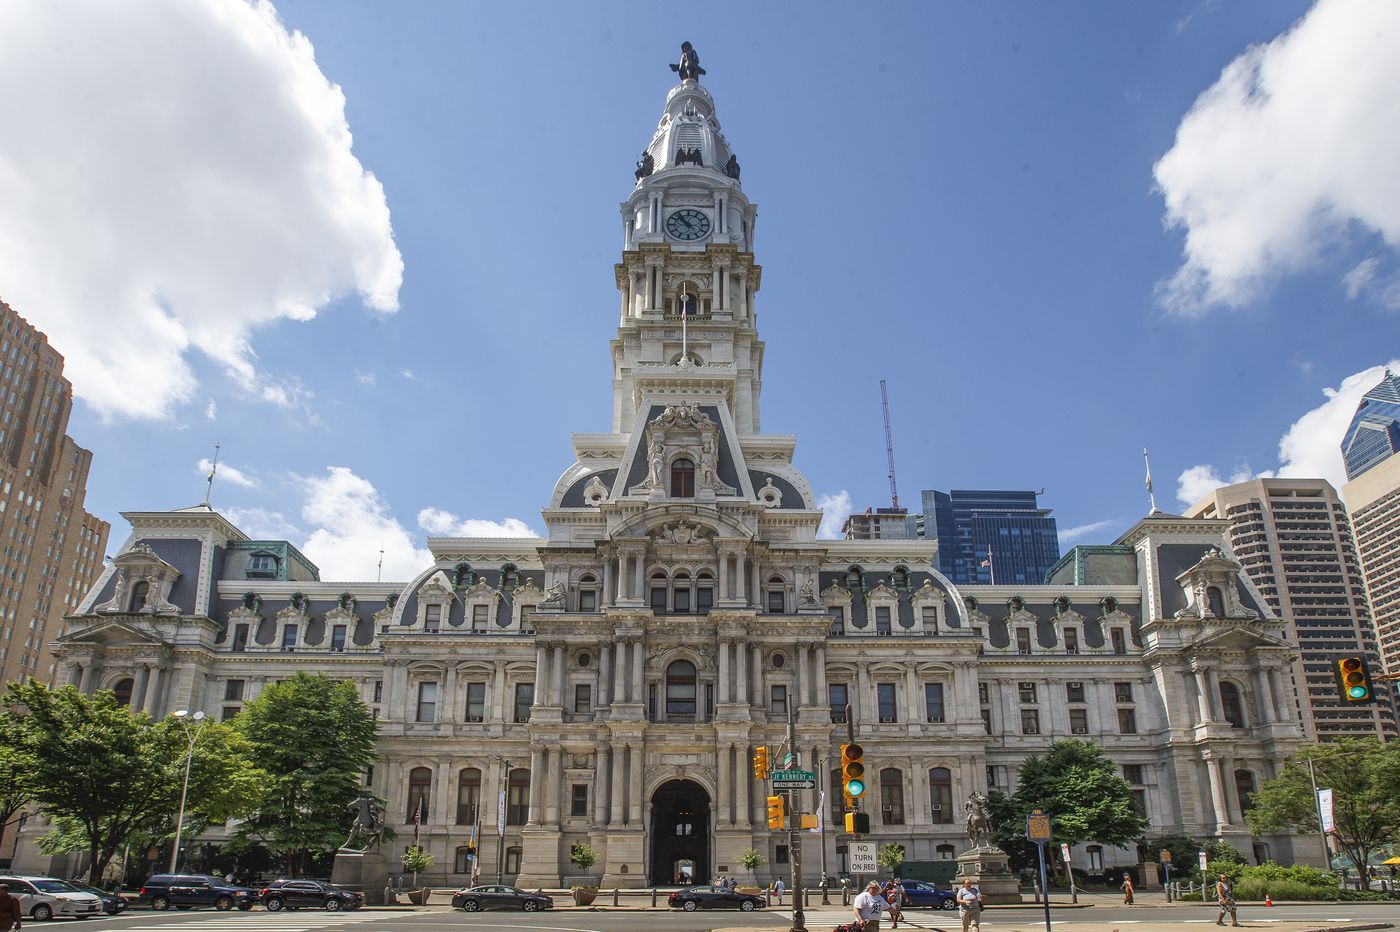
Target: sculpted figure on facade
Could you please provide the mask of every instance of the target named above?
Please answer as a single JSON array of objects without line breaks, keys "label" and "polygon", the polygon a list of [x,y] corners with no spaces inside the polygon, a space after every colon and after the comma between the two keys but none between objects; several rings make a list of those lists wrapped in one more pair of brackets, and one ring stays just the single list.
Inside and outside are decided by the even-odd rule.
[{"label": "sculpted figure on facade", "polygon": [[557,580],[546,587],[544,599],[539,603],[538,609],[548,611],[565,611],[566,591],[563,582]]}]

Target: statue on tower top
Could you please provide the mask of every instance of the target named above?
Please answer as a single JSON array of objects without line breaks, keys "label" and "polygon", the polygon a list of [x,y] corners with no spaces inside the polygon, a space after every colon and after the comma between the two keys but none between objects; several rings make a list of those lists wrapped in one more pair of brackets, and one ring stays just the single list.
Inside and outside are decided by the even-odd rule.
[{"label": "statue on tower top", "polygon": [[677,73],[681,80],[698,80],[699,76],[707,73],[700,65],[700,59],[690,42],[684,41],[681,47],[680,62],[668,65],[672,71]]}]

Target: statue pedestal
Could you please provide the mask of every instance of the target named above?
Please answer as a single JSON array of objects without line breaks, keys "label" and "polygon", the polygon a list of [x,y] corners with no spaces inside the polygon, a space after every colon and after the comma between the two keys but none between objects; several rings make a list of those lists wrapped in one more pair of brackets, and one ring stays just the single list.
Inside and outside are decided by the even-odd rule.
[{"label": "statue pedestal", "polygon": [[331,873],[331,883],[350,889],[362,891],[366,905],[381,905],[384,901],[384,892],[388,882],[389,873],[387,859],[376,850],[358,851],[340,849],[336,852]]},{"label": "statue pedestal", "polygon": [[957,857],[958,866],[954,886],[956,890],[964,878],[970,878],[981,893],[985,904],[990,905],[1022,903],[1022,898],[1019,892],[1019,881],[1009,868],[1009,855],[997,847],[984,846],[971,849]]}]

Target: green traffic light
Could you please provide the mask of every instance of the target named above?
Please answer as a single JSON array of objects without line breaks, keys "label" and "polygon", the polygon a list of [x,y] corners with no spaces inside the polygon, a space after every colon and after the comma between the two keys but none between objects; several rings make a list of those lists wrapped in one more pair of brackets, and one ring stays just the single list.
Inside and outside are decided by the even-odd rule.
[{"label": "green traffic light", "polygon": [[1367,689],[1363,686],[1351,686],[1348,691],[1349,696],[1354,699],[1360,699],[1365,698],[1368,694]]},{"label": "green traffic light", "polygon": [[849,780],[846,784],[846,793],[852,797],[860,797],[865,791],[865,783],[861,780]]}]

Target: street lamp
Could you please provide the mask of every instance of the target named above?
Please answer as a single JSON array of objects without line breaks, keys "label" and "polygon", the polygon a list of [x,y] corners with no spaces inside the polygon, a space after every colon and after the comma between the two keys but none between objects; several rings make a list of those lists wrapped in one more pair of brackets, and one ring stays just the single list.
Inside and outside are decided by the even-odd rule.
[{"label": "street lamp", "polygon": [[497,860],[496,880],[497,884],[502,883],[504,858],[505,838],[505,798],[509,789],[510,767],[510,761],[501,755],[490,755],[491,760],[502,764],[502,773],[497,807],[498,829]]},{"label": "street lamp", "polygon": [[[191,713],[185,709],[174,711],[173,716],[179,721],[186,735],[188,747],[182,791],[177,819],[177,829],[172,850],[169,871],[174,874],[177,868],[192,759],[194,748],[200,731],[204,724],[205,714],[202,710]],[[189,725],[190,720],[196,724],[192,730]]]}]

